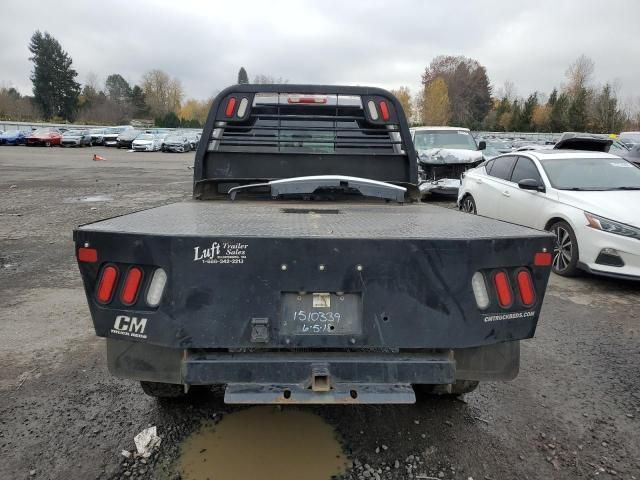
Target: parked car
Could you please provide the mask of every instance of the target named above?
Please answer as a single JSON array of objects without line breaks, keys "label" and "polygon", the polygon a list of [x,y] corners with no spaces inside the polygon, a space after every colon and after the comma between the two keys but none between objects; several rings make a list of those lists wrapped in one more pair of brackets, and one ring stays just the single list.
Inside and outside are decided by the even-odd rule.
[{"label": "parked car", "polygon": [[132,149],[135,151],[160,151],[163,143],[163,138],[157,134],[147,133],[143,133],[138,136],[132,143]]},{"label": "parked car", "polygon": [[457,195],[460,184],[460,176],[466,169],[475,167],[484,160],[482,152],[486,147],[486,141],[481,141],[479,146],[468,129],[464,128],[440,126],[436,127],[417,127],[410,130],[419,161],[420,190],[423,195],[432,194]]},{"label": "parked car", "polygon": [[631,131],[629,132],[621,132],[619,136],[618,135],[618,140],[625,144],[629,149],[636,145],[640,143],[640,131]]},{"label": "parked car", "polygon": [[640,167],[640,142],[632,147],[628,153],[624,158]]},{"label": "parked car", "polygon": [[186,134],[185,135],[189,141],[191,150],[196,150],[198,146],[200,138],[200,136],[197,132],[189,131],[184,133]]},{"label": "parked car", "polygon": [[118,144],[117,137],[123,132],[128,129],[130,129],[133,127],[123,126],[117,127],[111,127],[106,129],[106,131],[103,135],[103,141],[104,146],[111,147],[117,146]]},{"label": "parked car", "polygon": [[48,147],[61,144],[62,134],[59,129],[51,127],[47,127],[43,128],[37,129],[34,132],[27,136],[26,141],[26,146],[46,146]]},{"label": "parked car", "polygon": [[105,133],[110,129],[104,128],[98,128],[96,129],[91,129],[90,131],[91,141],[91,145],[104,145],[105,139],[104,137]]},{"label": "parked car", "polygon": [[557,236],[552,266],[553,271],[561,275],[572,276],[581,270],[614,277],[640,279],[640,216],[635,208],[629,206],[640,204],[640,168],[617,156],[602,152],[543,150],[501,155],[465,173],[458,198],[458,206],[464,211],[552,232]]},{"label": "parked car", "polygon": [[26,138],[27,134],[23,131],[17,130],[11,130],[0,134],[0,145],[20,145],[26,143]]},{"label": "parked car", "polygon": [[69,130],[63,133],[61,141],[61,146],[66,147],[76,146],[77,147],[87,146],[91,146],[91,135],[90,130],[87,129],[83,130]]},{"label": "parked car", "polygon": [[135,129],[125,129],[117,138],[117,148],[122,148],[131,149],[133,142],[137,137],[143,133],[142,131]]},{"label": "parked car", "polygon": [[191,144],[189,140],[186,135],[182,134],[171,134],[165,138],[163,151],[172,152],[181,152],[179,153],[188,152],[191,150]]}]

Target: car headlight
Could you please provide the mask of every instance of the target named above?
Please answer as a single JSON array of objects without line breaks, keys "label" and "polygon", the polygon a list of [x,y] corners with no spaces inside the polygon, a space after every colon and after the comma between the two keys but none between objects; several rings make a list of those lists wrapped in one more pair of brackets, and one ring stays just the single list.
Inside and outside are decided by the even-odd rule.
[{"label": "car headlight", "polygon": [[635,227],[624,224],[598,216],[588,212],[584,212],[586,218],[588,222],[588,226],[595,229],[640,240],[640,229]]}]

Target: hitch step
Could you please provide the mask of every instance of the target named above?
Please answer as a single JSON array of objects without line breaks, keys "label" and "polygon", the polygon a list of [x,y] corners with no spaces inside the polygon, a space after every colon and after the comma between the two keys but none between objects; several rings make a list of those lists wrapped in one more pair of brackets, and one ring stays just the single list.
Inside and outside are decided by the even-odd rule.
[{"label": "hitch step", "polygon": [[416,400],[414,390],[410,384],[334,384],[328,391],[317,391],[295,384],[250,384],[232,383],[227,385],[224,398],[225,404],[413,404]]}]

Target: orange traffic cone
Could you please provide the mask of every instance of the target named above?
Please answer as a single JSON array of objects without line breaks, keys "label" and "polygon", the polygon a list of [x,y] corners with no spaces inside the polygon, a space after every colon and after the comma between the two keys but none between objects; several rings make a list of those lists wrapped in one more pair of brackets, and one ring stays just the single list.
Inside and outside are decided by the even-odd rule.
[{"label": "orange traffic cone", "polygon": [[94,154],[93,157],[93,161],[100,161],[105,160],[105,158],[96,154]]}]

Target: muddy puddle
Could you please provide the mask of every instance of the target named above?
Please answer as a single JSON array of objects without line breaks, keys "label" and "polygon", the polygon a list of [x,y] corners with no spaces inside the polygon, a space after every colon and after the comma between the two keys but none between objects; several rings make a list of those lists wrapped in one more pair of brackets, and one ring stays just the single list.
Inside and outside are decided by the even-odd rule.
[{"label": "muddy puddle", "polygon": [[227,415],[216,425],[205,425],[185,440],[181,449],[178,467],[183,480],[229,480],[258,478],[262,480],[329,480],[333,476],[343,474],[350,465],[333,428],[320,417],[310,412],[290,409],[280,410],[275,407],[254,407]]}]

